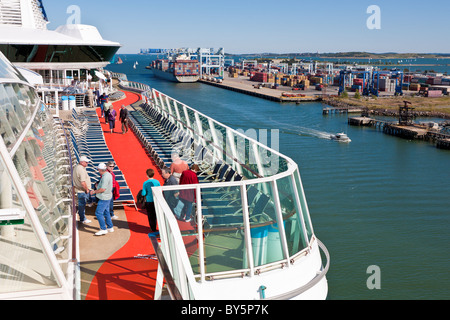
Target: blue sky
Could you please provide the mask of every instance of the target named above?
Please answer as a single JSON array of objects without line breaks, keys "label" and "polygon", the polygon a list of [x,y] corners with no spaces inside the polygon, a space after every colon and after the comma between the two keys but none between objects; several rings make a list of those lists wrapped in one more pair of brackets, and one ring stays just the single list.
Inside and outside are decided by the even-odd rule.
[{"label": "blue sky", "polygon": [[[222,1],[210,0],[188,1],[170,0],[43,0],[50,22],[48,28],[54,30],[58,26],[65,23],[70,16],[66,9],[73,4],[79,6],[81,14],[81,23],[93,25],[98,28],[104,39],[120,42],[123,46],[119,53],[138,53],[141,48],[214,47],[224,47],[227,53],[253,53],[274,52],[279,53],[302,52],[341,52],[352,51],[387,52],[450,53],[450,1],[446,0],[323,0],[319,1],[287,0],[232,0]],[[366,12],[369,5],[378,5],[381,11],[381,30],[370,30],[367,26],[367,21],[371,15]]]}]

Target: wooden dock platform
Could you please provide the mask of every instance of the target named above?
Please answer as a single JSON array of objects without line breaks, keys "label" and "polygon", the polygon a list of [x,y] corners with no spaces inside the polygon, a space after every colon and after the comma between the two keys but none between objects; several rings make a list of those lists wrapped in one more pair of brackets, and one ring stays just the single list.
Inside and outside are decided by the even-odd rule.
[{"label": "wooden dock platform", "polygon": [[253,87],[248,84],[235,81],[227,81],[225,80],[221,83],[200,79],[199,82],[210,85],[229,90],[261,98],[268,100],[279,102],[293,102],[297,103],[304,102],[309,102],[322,101],[322,97],[319,95],[304,95],[296,97],[294,96],[295,94],[291,92],[287,93],[292,96],[283,96],[284,92],[280,90],[274,89],[265,88],[257,89]]},{"label": "wooden dock platform", "polygon": [[429,141],[436,144],[437,147],[443,149],[450,149],[450,135],[438,132],[428,130],[425,126],[417,125],[407,125],[409,126],[400,125],[396,122],[389,122],[375,119],[367,117],[351,117],[347,120],[349,125],[358,126],[371,126],[376,128],[382,131],[387,134],[407,139],[414,140],[420,140]]},{"label": "wooden dock platform", "polygon": [[348,119],[348,123],[351,125],[358,126],[372,126],[373,124],[376,120],[368,117],[352,117]]},{"label": "wooden dock platform", "polygon": [[383,127],[383,132],[387,134],[404,138],[414,140],[414,139],[425,140],[426,136],[427,136],[428,130],[425,128],[418,127],[414,126],[402,126],[395,124],[385,124]]},{"label": "wooden dock platform", "polygon": [[323,108],[323,114],[325,115],[333,113],[362,113],[364,110],[362,108],[356,107],[347,106],[345,107],[327,107]]}]

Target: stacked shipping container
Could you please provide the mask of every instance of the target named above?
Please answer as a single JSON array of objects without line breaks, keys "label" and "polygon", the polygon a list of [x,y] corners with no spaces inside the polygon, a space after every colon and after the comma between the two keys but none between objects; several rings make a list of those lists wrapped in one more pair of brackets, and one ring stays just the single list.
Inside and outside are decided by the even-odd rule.
[{"label": "stacked shipping container", "polygon": [[199,75],[199,62],[196,60],[177,60],[177,61],[173,63],[174,74],[177,76],[194,76]]}]

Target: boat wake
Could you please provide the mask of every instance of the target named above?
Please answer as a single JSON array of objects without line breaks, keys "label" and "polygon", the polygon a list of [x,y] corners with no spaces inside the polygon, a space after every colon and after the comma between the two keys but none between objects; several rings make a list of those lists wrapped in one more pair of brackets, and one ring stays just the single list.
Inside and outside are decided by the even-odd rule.
[{"label": "boat wake", "polygon": [[333,135],[333,133],[331,133],[314,129],[310,128],[285,124],[280,123],[280,131],[281,133],[298,135],[301,136],[305,136],[314,137],[327,140],[331,140],[331,135]]}]

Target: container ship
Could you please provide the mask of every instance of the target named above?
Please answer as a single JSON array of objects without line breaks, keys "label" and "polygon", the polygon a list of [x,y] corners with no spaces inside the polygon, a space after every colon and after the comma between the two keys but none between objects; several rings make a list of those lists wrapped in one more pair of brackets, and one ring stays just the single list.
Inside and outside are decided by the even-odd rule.
[{"label": "container ship", "polygon": [[147,68],[153,71],[153,74],[158,77],[166,80],[183,83],[191,83],[199,81],[199,60],[191,60],[187,55],[181,55],[176,58],[170,59],[158,59],[153,61]]}]

